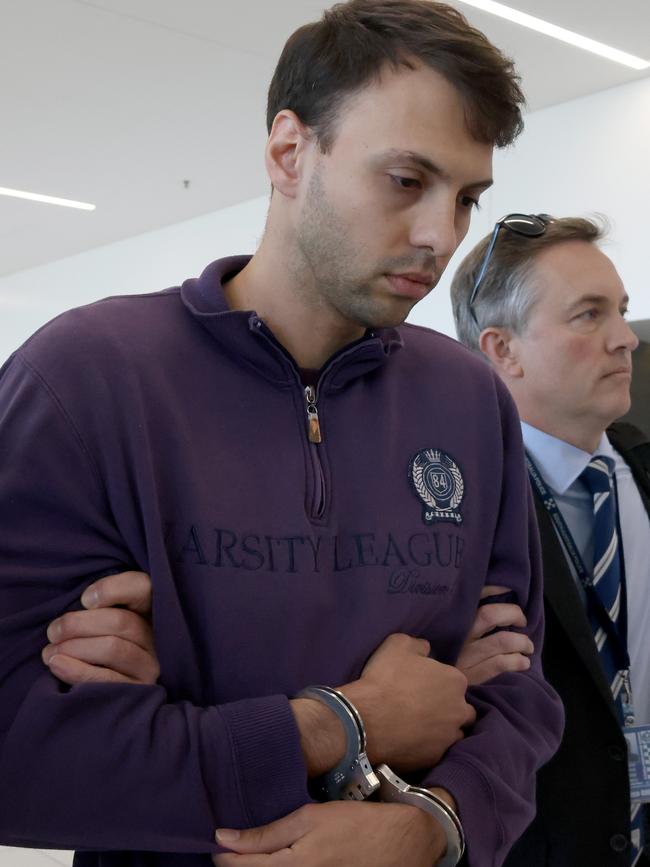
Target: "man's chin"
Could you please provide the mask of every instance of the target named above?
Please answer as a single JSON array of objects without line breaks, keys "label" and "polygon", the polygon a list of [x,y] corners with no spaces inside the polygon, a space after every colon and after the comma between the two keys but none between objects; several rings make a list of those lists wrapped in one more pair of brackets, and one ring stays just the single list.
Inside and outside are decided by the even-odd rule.
[{"label": "man's chin", "polygon": [[410,299],[404,299],[402,303],[396,304],[392,304],[380,310],[373,311],[366,326],[369,330],[381,328],[394,328],[403,324],[406,320],[416,303],[416,302]]},{"label": "man's chin", "polygon": [[603,430],[612,423],[626,415],[629,411],[631,407],[631,400],[628,394],[610,402],[607,406],[603,406],[602,419],[603,417]]},{"label": "man's chin", "polygon": [[615,417],[616,419],[620,418],[625,415],[630,411],[631,407],[631,400],[629,399],[619,402],[617,415]]}]

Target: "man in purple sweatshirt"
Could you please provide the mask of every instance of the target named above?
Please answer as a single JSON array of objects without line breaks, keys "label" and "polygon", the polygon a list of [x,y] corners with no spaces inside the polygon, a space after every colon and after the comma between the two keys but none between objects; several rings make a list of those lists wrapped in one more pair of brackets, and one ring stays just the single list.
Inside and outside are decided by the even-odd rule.
[{"label": "man in purple sweatshirt", "polygon": [[[0,842],[12,845],[76,848],[78,865],[201,865],[214,856],[219,867],[456,864],[466,841],[470,867],[496,867],[533,814],[534,772],[558,744],[562,712],[534,653],[528,671],[503,674],[465,695],[466,679],[453,667],[485,585],[509,586],[527,617],[526,634],[539,649],[542,627],[539,561],[516,410],[496,375],[455,342],[432,331],[402,324],[412,306],[431,290],[467,230],[472,209],[491,182],[492,149],[510,143],[521,128],[521,95],[510,63],[452,8],[419,0],[350,0],[289,38],[269,91],[266,162],[273,190],[265,236],[255,256],[221,259],[184,285],[154,294],[109,299],[61,316],[30,339],[5,365],[0,375]],[[109,683],[67,687],[40,660],[45,628],[60,612],[78,608],[80,596],[97,578],[129,567],[152,575],[152,619],[160,673],[158,684]],[[402,792],[383,763],[421,788]],[[320,803],[329,784],[353,798]],[[350,767],[365,774],[359,789],[349,781]]]}]

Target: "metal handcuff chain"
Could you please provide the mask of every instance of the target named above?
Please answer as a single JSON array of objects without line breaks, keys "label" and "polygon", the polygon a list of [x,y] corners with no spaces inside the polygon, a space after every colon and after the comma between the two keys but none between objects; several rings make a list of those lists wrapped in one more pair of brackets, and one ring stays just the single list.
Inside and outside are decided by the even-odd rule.
[{"label": "metal handcuff chain", "polygon": [[367,758],[365,730],[361,716],[352,702],[341,691],[325,686],[310,686],[297,694],[295,698],[308,698],[322,702],[334,712],[343,724],[346,737],[346,751],[342,760],[330,771],[313,781],[312,785],[313,793],[323,800],[364,800],[376,794],[382,802],[407,804],[419,808],[433,816],[443,829],[447,842],[446,850],[434,867],[456,867],[465,852],[465,840],[461,823],[455,812],[445,801],[426,789],[410,785],[397,776],[386,764],[379,765],[375,772]]}]

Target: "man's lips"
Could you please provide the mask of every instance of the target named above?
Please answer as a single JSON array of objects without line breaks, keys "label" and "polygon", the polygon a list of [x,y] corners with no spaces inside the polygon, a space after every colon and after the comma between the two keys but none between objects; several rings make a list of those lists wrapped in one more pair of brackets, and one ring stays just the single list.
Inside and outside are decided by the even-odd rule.
[{"label": "man's lips", "polygon": [[424,297],[430,290],[436,282],[435,275],[416,272],[409,272],[400,274],[386,274],[387,277],[395,294],[411,298],[419,299]]},{"label": "man's lips", "polygon": [[617,375],[625,375],[631,377],[632,373],[631,367],[626,366],[622,366],[604,374],[604,378]]},{"label": "man's lips", "polygon": [[418,282],[430,286],[435,282],[435,276],[427,272],[406,272],[408,273],[403,273],[392,275],[391,276],[399,277],[410,280],[413,282]]}]

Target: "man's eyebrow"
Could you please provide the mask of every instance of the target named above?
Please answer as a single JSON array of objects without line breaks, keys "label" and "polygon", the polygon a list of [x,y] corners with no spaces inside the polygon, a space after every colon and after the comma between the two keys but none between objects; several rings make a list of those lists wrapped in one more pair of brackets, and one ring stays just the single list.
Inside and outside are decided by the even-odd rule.
[{"label": "man's eyebrow", "polygon": [[[606,295],[592,293],[583,295],[568,305],[568,311],[570,312],[579,307],[585,304],[592,304],[601,306],[610,302],[610,298]],[[626,293],[620,300],[618,306],[619,308],[628,306],[630,301],[629,297]]]},{"label": "man's eyebrow", "polygon": [[[378,161],[384,162],[393,160],[404,161],[417,165],[432,174],[444,180],[450,180],[449,174],[438,166],[429,158],[416,152],[406,150],[392,149],[383,153],[379,156]],[[466,184],[465,188],[482,188],[484,191],[493,185],[493,178],[487,178]]]}]

